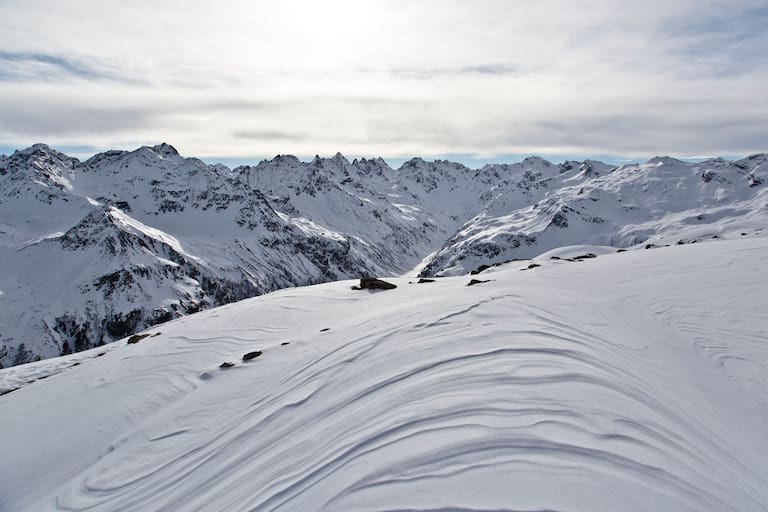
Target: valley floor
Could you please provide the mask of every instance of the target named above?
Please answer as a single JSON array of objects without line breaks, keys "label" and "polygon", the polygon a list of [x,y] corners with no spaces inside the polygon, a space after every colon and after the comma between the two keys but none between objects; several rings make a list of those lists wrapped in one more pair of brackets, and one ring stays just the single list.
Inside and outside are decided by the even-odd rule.
[{"label": "valley floor", "polygon": [[[0,511],[53,510],[126,511],[208,510],[451,511],[768,511],[768,237],[747,238],[605,255],[580,261],[542,259],[530,270],[527,261],[498,266],[473,277],[488,281],[467,288],[470,277],[451,277],[417,285],[415,279],[395,278],[395,291],[351,291],[352,281],[285,290],[185,317],[146,332],[160,335],[0,371],[0,431]],[[260,350],[261,356],[243,363],[243,353]],[[231,369],[218,368],[225,361],[236,363]]]}]

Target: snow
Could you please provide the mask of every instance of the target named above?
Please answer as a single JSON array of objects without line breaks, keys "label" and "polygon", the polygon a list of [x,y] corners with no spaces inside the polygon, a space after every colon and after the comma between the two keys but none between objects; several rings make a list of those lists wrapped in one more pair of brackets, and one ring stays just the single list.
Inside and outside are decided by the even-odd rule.
[{"label": "snow", "polygon": [[[541,261],[542,267],[523,271],[524,261],[497,267],[487,282],[467,288],[468,277],[447,277],[425,285],[394,277],[397,289],[378,293],[351,290],[352,281],[289,289],[181,318],[148,331],[152,336],[131,345],[121,342],[77,354],[0,370],[0,389],[21,388],[0,397],[0,510],[143,510],[327,510],[340,511],[423,510],[768,511],[768,357],[766,303],[768,237],[752,236],[701,244],[608,254],[580,262]],[[240,357],[253,349],[264,355],[244,364]],[[218,369],[224,360],[236,362],[234,369]]]},{"label": "snow", "polygon": [[[543,165],[529,168],[516,180],[503,181],[496,179],[492,197],[483,204],[482,212],[468,219],[435,255],[426,268],[434,275],[458,275],[472,270],[483,264],[497,263],[516,258],[531,258],[548,250],[575,244],[611,246],[624,248],[672,244],[715,237],[734,237],[743,232],[752,233],[760,232],[768,221],[768,193],[763,185],[766,168],[763,155],[734,162],[721,160],[692,164],[666,157],[656,158],[645,164],[636,164],[613,168],[597,162],[566,162],[556,171]],[[486,166],[483,171],[500,175],[514,166]]]},{"label": "snow", "polygon": [[404,273],[402,277],[414,277],[418,276],[432,259],[437,251],[434,251],[423,258],[421,262],[420,262],[412,269]]},{"label": "snow", "polygon": [[408,221],[413,221],[417,218],[414,214],[420,211],[420,208],[415,206],[403,204],[396,203],[392,203],[393,206],[399,210],[402,214],[401,218]]},{"label": "snow", "polygon": [[565,246],[550,250],[535,257],[536,260],[547,260],[554,257],[564,259],[573,258],[587,254],[606,255],[616,253],[618,249],[614,247],[604,246],[580,245],[576,245],[572,246]]},{"label": "snow", "polygon": [[344,240],[344,237],[340,234],[327,229],[305,218],[297,217],[299,218],[291,218],[290,221],[304,233],[310,236],[319,236],[336,240]]},{"label": "snow", "polygon": [[380,159],[349,161],[341,155],[304,162],[287,155],[233,170],[180,156],[172,146],[162,144],[130,151],[107,151],[82,162],[39,144],[0,161],[0,288],[12,293],[15,300],[0,312],[0,366],[7,366],[95,346],[170,318],[281,288],[370,275],[409,275],[415,270],[425,276],[459,275],[508,260],[533,258],[552,249],[580,244],[632,249],[760,235],[768,223],[768,156],[758,155],[732,162],[720,160],[691,164],[664,157],[618,168],[594,161],[553,163],[534,157],[512,165],[488,165],[476,171],[452,162],[413,159],[394,170]]},{"label": "snow", "polygon": [[180,267],[180,265],[168,259],[153,255],[161,264],[166,265],[172,267]]},{"label": "snow", "polygon": [[23,247],[27,247],[35,245],[46,240],[49,240],[59,238],[66,233],[60,231],[59,232],[49,233],[34,239],[30,240],[23,245]]},{"label": "snow", "polygon": [[159,241],[171,247],[177,252],[187,257],[200,261],[197,257],[186,252],[182,247],[181,243],[174,237],[159,230],[146,225],[134,219],[115,208],[110,208],[109,213],[116,221],[135,230]]}]

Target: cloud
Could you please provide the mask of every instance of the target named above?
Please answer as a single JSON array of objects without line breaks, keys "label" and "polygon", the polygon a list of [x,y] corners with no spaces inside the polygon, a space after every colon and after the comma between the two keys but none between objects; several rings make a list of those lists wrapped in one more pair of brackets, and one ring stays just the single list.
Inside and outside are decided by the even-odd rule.
[{"label": "cloud", "polygon": [[92,135],[120,134],[135,131],[139,132],[151,125],[154,113],[149,109],[142,109],[132,106],[117,106],[113,107],[93,105],[86,102],[66,103],[55,101],[45,101],[40,97],[33,103],[17,103],[0,99],[0,107],[2,111],[0,118],[0,137],[10,138],[31,139],[42,141],[52,137],[65,140],[70,144],[85,144]]},{"label": "cloud", "polygon": [[137,80],[125,77],[111,71],[103,64],[99,67],[82,59],[70,58],[44,53],[0,51],[0,81],[33,82],[39,81],[48,82],[73,78],[85,80],[96,80],[117,81],[125,83],[138,83]]},{"label": "cloud", "polygon": [[517,73],[517,68],[507,64],[481,64],[479,65],[468,65],[457,67],[452,67],[428,69],[395,69],[390,71],[393,75],[410,78],[425,80],[443,76],[472,74],[483,75],[507,75]]},{"label": "cloud", "polygon": [[232,136],[239,139],[249,139],[261,141],[302,141],[307,139],[306,136],[299,134],[267,130],[237,130],[232,132]]},{"label": "cloud", "polygon": [[73,4],[46,0],[0,2],[0,128],[0,146],[38,141],[103,148],[168,141],[187,154],[222,156],[334,153],[391,156],[456,154],[607,154],[643,157],[655,154],[738,154],[766,150],[768,109],[763,86],[768,80],[767,8],[761,0],[695,0],[628,2],[585,0],[576,8],[571,0],[532,2],[440,0],[348,0],[267,2],[172,0],[148,7],[140,2],[82,0]]},{"label": "cloud", "polygon": [[765,29],[768,24],[768,7],[764,5],[756,6],[748,2],[738,2],[716,9],[705,10],[696,16],[686,15],[677,16],[670,19],[659,29],[660,33],[669,40],[676,55],[685,68],[691,73],[706,73],[726,78],[730,75],[759,72],[764,72],[768,63],[768,34]]}]

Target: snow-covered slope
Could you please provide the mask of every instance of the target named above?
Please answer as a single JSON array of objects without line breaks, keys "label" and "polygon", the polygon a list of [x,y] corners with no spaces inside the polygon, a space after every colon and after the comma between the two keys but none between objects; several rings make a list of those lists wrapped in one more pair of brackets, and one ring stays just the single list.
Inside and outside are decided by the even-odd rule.
[{"label": "snow-covered slope", "polygon": [[185,314],[282,288],[378,274],[456,275],[511,259],[528,258],[564,245],[584,244],[639,248],[761,232],[768,223],[768,156],[758,155],[735,162],[716,160],[691,165],[667,157],[616,169],[596,161],[553,163],[533,157],[512,165],[489,165],[476,171],[455,163],[415,158],[392,170],[382,159],[348,160],[341,155],[304,162],[288,155],[231,170],[179,155],[172,146],[164,144],[130,151],[108,151],[81,162],[40,144],[0,159],[0,367],[89,348]]},{"label": "snow-covered slope", "polygon": [[768,224],[768,155],[755,155],[744,160],[730,162],[718,159],[694,164],[667,158],[655,158],[644,164],[623,166],[616,169],[594,162],[577,163],[567,162],[559,166],[540,164],[538,172],[526,171],[519,181],[502,188],[485,204],[481,212],[466,223],[425,266],[423,275],[459,275],[485,265],[521,258],[529,258],[558,247],[579,244],[605,245],[622,248],[688,243],[721,236],[738,236],[762,231]]},{"label": "snow-covered slope", "polygon": [[[40,144],[0,161],[0,258],[4,266],[0,279],[0,367],[96,346],[177,316],[286,287],[323,282],[368,274],[401,272],[413,267],[431,245],[420,240],[427,221],[404,215],[380,196],[377,202],[365,197],[353,197],[337,187],[332,191],[321,189],[322,200],[305,214],[291,204],[292,197],[267,196],[252,184],[249,169],[236,172],[180,156],[167,144],[130,151],[109,151],[81,163]],[[302,195],[318,195],[308,184],[296,193],[295,203],[304,206]],[[270,171],[289,182],[290,169],[279,165]]]},{"label": "snow-covered slope", "polygon": [[[175,510],[482,511],[768,511],[768,319],[766,308],[768,237],[750,236],[699,244],[601,255],[587,260],[543,259],[531,270],[522,262],[494,267],[477,276],[489,281],[467,287],[469,277],[449,277],[422,284],[396,278],[397,290],[378,292],[350,290],[351,281],[284,290],[182,318],[146,331],[154,336],[0,371],[0,390],[18,389],[0,397],[0,509],[18,512],[47,510],[132,511]],[[261,357],[242,363],[242,354],[262,350]],[[558,251],[564,257],[588,248]],[[231,369],[218,368],[225,360],[236,363]]]}]

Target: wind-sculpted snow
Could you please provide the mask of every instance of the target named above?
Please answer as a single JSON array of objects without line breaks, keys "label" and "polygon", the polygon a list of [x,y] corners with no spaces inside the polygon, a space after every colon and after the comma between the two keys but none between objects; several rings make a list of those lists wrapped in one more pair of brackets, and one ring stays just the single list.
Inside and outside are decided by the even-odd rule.
[{"label": "wind-sculpted snow", "polygon": [[[483,272],[486,282],[467,288],[468,277],[443,278],[426,285],[395,278],[398,289],[379,292],[350,290],[350,281],[286,290],[175,320],[147,332],[154,335],[134,344],[116,343],[99,358],[95,350],[0,371],[0,389],[21,388],[0,397],[0,510],[40,510],[417,511],[768,511],[768,385],[765,302],[768,238],[751,238],[597,256],[586,260],[540,260],[541,267],[521,272],[527,266],[513,263]],[[243,353],[262,350],[261,357],[241,363]],[[218,368],[224,360],[236,363],[231,369]]]},{"label": "wind-sculpted snow", "polygon": [[0,159],[0,338],[0,368],[93,347],[182,315],[283,288],[371,275],[403,275],[413,271],[424,276],[465,274],[481,267],[537,255],[562,246],[587,244],[627,248],[652,247],[758,234],[768,225],[768,160],[764,154],[733,162],[717,159],[691,165],[666,157],[617,168],[595,161],[552,163],[534,156],[516,164],[488,165],[477,171],[456,163],[415,158],[392,170],[382,158],[348,160],[340,154],[305,162],[288,155],[233,169],[182,156],[167,143],[128,151],[107,151],[82,162],[40,144]]}]

